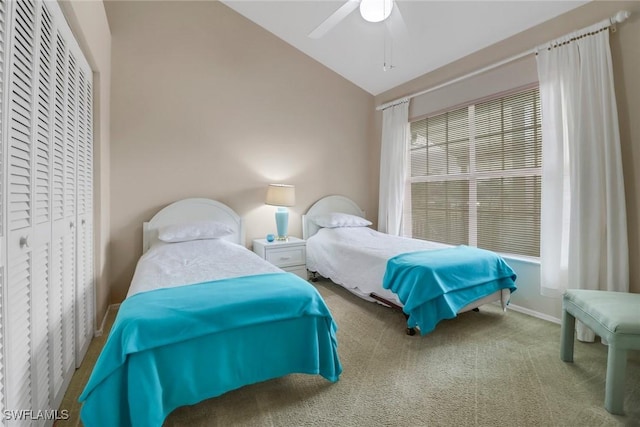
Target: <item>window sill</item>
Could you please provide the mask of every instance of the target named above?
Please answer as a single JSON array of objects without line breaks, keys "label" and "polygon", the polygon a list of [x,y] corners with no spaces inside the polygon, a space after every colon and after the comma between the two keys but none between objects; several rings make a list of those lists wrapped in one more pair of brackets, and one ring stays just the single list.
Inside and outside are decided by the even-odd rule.
[{"label": "window sill", "polygon": [[535,265],[539,266],[540,264],[540,259],[541,258],[522,255],[509,254],[503,253],[498,253],[499,255],[505,259],[518,261],[524,263]]}]

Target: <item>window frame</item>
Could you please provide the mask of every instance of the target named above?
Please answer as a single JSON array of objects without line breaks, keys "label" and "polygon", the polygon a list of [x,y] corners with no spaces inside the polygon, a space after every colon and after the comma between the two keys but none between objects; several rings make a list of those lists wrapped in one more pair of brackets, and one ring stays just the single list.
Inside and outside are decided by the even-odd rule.
[{"label": "window frame", "polygon": [[[467,181],[469,186],[468,217],[468,241],[467,245],[477,247],[478,237],[478,181],[486,179],[537,177],[542,177],[542,166],[526,168],[486,171],[478,171],[476,151],[477,135],[475,123],[476,105],[494,100],[498,100],[534,89],[538,89],[538,103],[540,103],[539,94],[539,86],[537,82],[457,105],[436,112],[411,119],[407,126],[411,127],[412,123],[450,113],[467,107],[469,132],[468,136],[469,156],[468,172],[454,174],[448,173],[444,174],[412,176],[411,167],[411,142],[408,143],[407,156],[407,166],[405,181],[405,193],[404,197],[405,205],[403,216],[403,235],[407,237],[413,237],[412,198],[411,186],[415,183],[428,182]],[[540,256],[501,252],[501,254],[530,261],[539,262]],[[541,133],[541,111],[539,110],[539,116],[537,120],[540,126],[537,131]]]}]

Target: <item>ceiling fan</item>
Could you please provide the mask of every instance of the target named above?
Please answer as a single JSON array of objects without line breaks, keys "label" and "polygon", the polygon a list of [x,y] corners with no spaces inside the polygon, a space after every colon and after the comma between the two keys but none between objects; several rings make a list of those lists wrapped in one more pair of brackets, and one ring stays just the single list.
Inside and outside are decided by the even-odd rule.
[{"label": "ceiling fan", "polygon": [[393,33],[399,30],[406,34],[406,28],[399,9],[394,0],[347,0],[344,4],[308,34],[309,38],[318,39],[323,36],[355,10],[359,7],[362,18],[369,22],[379,22],[386,21],[389,32]]}]

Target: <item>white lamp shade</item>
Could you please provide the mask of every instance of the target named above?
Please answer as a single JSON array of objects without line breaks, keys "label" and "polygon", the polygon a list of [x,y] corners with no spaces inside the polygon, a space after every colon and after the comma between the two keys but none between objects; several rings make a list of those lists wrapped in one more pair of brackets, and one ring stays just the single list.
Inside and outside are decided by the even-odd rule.
[{"label": "white lamp shade", "polygon": [[279,206],[295,206],[295,186],[291,185],[281,184],[269,184],[266,197],[266,204],[270,205]]}]

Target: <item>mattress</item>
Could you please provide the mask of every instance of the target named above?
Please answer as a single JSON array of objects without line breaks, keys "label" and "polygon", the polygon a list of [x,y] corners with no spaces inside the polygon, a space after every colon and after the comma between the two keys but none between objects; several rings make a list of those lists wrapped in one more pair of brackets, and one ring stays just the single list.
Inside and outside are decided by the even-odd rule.
[{"label": "mattress", "polygon": [[382,287],[383,280],[388,260],[393,257],[400,254],[420,251],[450,248],[450,245],[402,237],[388,235],[366,227],[341,227],[339,228],[322,228],[307,240],[307,269],[327,278],[365,299],[375,301],[368,295],[373,292],[389,301],[403,305],[396,294]]}]

